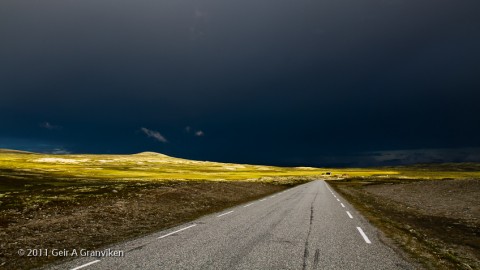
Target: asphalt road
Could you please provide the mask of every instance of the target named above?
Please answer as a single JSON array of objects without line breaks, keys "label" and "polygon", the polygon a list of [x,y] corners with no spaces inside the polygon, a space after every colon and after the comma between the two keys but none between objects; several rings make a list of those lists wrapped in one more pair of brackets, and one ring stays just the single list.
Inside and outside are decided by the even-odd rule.
[{"label": "asphalt road", "polygon": [[52,266],[47,269],[343,269],[413,269],[415,268],[377,238],[377,230],[362,217],[323,181],[314,181],[262,199],[201,218],[192,222],[118,245],[110,247],[111,251],[118,250],[125,252],[123,257],[106,256],[102,257],[84,257],[60,265]]}]

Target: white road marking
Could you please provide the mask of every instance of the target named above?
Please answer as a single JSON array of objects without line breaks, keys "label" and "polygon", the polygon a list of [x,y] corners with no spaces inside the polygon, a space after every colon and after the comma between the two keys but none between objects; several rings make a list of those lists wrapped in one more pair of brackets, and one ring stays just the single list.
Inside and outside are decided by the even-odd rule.
[{"label": "white road marking", "polygon": [[227,212],[217,216],[218,217],[219,217],[229,214],[233,213],[235,211],[231,211]]},{"label": "white road marking", "polygon": [[246,205],[243,207],[247,207],[255,203],[251,203]]},{"label": "white road marking", "polygon": [[86,267],[95,263],[101,262],[99,261],[101,260],[96,260],[85,264],[71,269],[72,270],[76,270]]},{"label": "white road marking", "polygon": [[366,235],[361,228],[362,227],[357,227],[357,229],[367,244],[371,244],[371,242],[367,236]]},{"label": "white road marking", "polygon": [[345,207],[345,206],[342,202],[341,205],[344,209]]},{"label": "white road marking", "polygon": [[337,197],[337,201],[340,202],[340,201]]},{"label": "white road marking", "polygon": [[353,217],[348,210],[347,212],[346,210],[347,215],[352,219],[353,219]]},{"label": "white road marking", "polygon": [[265,201],[267,199],[262,199],[259,201]]},{"label": "white road marking", "polygon": [[190,228],[196,226],[196,224],[191,225],[189,226],[178,230],[167,234],[162,236],[158,237],[158,239],[164,238],[171,235],[179,232]]}]

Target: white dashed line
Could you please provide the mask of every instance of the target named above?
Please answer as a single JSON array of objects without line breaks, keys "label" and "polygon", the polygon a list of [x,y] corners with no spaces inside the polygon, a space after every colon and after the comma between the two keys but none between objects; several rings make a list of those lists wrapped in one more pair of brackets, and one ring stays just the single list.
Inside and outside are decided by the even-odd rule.
[{"label": "white dashed line", "polygon": [[76,270],[86,267],[95,263],[101,262],[99,261],[101,260],[96,260],[85,264],[71,269],[72,270]]},{"label": "white dashed line", "polygon": [[367,236],[366,235],[361,228],[362,227],[357,227],[357,229],[367,244],[371,244],[371,242]]},{"label": "white dashed line", "polygon": [[191,225],[189,226],[178,230],[167,234],[162,236],[158,237],[158,239],[161,239],[171,235],[179,232],[190,228],[196,226],[196,224]]},{"label": "white dashed line", "polygon": [[267,199],[262,199],[259,201],[265,201]]},{"label": "white dashed line", "polygon": [[340,201],[337,197],[337,201],[340,202]]},{"label": "white dashed line", "polygon": [[251,203],[249,204],[248,204],[242,207],[247,207],[252,205],[253,204],[255,203]]},{"label": "white dashed line", "polygon": [[230,214],[234,212],[235,211],[230,211],[228,212],[227,212],[217,216],[218,217],[222,217],[222,216]]},{"label": "white dashed line", "polygon": [[345,206],[342,202],[341,205],[344,209],[345,207]]},{"label": "white dashed line", "polygon": [[347,215],[352,219],[353,219],[353,217],[348,210],[347,212],[346,210]]}]

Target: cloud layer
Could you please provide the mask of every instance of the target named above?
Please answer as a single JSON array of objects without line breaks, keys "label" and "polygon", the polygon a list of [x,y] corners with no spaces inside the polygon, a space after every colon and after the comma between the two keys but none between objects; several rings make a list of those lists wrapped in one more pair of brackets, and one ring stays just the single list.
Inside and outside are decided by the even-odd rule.
[{"label": "cloud layer", "polygon": [[[328,155],[312,159],[314,162],[310,165],[317,166],[352,167],[386,166],[408,165],[417,164],[463,162],[480,162],[480,148],[476,147],[468,147],[464,148],[446,148],[424,149],[389,150],[381,151],[371,151],[345,155]],[[295,163],[302,164],[303,159],[299,159],[297,160],[291,160]]]},{"label": "cloud layer", "polygon": [[[480,53],[480,30],[479,1],[396,1],[356,0],[334,1],[266,1],[155,1],[147,0],[125,1],[60,1],[27,1],[0,0],[0,16],[5,23],[0,26],[0,81],[0,144],[21,149],[44,149],[35,143],[46,142],[56,147],[65,145],[70,151],[78,153],[134,153],[149,150],[192,159],[279,165],[374,165],[442,160],[470,160],[475,156],[448,151],[424,152],[420,148],[439,148],[480,147],[479,105],[480,95]],[[377,152],[402,149],[420,149],[406,152]],[[29,144],[19,144],[14,139],[29,139]],[[61,130],[55,130],[58,124],[64,125]]]}]

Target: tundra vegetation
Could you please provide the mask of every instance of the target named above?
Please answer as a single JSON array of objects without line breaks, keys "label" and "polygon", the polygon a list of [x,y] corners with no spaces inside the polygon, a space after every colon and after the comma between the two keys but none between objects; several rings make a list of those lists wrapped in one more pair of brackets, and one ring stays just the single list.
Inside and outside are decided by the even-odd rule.
[{"label": "tundra vegetation", "polygon": [[[0,267],[7,269],[26,269],[40,266],[63,258],[53,257],[23,257],[16,254],[19,249],[37,248],[48,249],[98,248],[134,237],[147,234],[192,220],[200,216],[258,198],[319,177],[326,170],[306,167],[290,168],[187,160],[149,152],[131,155],[51,155],[8,150],[0,150]],[[382,170],[348,169],[347,173],[358,176],[385,174]]]},{"label": "tundra vegetation", "polygon": [[[265,196],[302,183],[320,178],[332,180],[338,190],[354,202],[359,196],[348,195],[363,183],[389,183],[397,181],[402,183],[410,179],[423,180],[460,179],[479,179],[480,174],[477,164],[465,164],[470,169],[461,169],[455,164],[432,168],[425,167],[353,168],[340,169],[301,167],[280,167],[187,160],[150,152],[131,155],[64,155],[42,154],[0,149],[0,267],[7,269],[26,269],[40,266],[66,258],[51,257],[22,257],[17,254],[18,249],[38,248],[47,249],[99,248],[121,241],[177,225],[216,211]],[[366,213],[367,217],[376,215]]]}]

